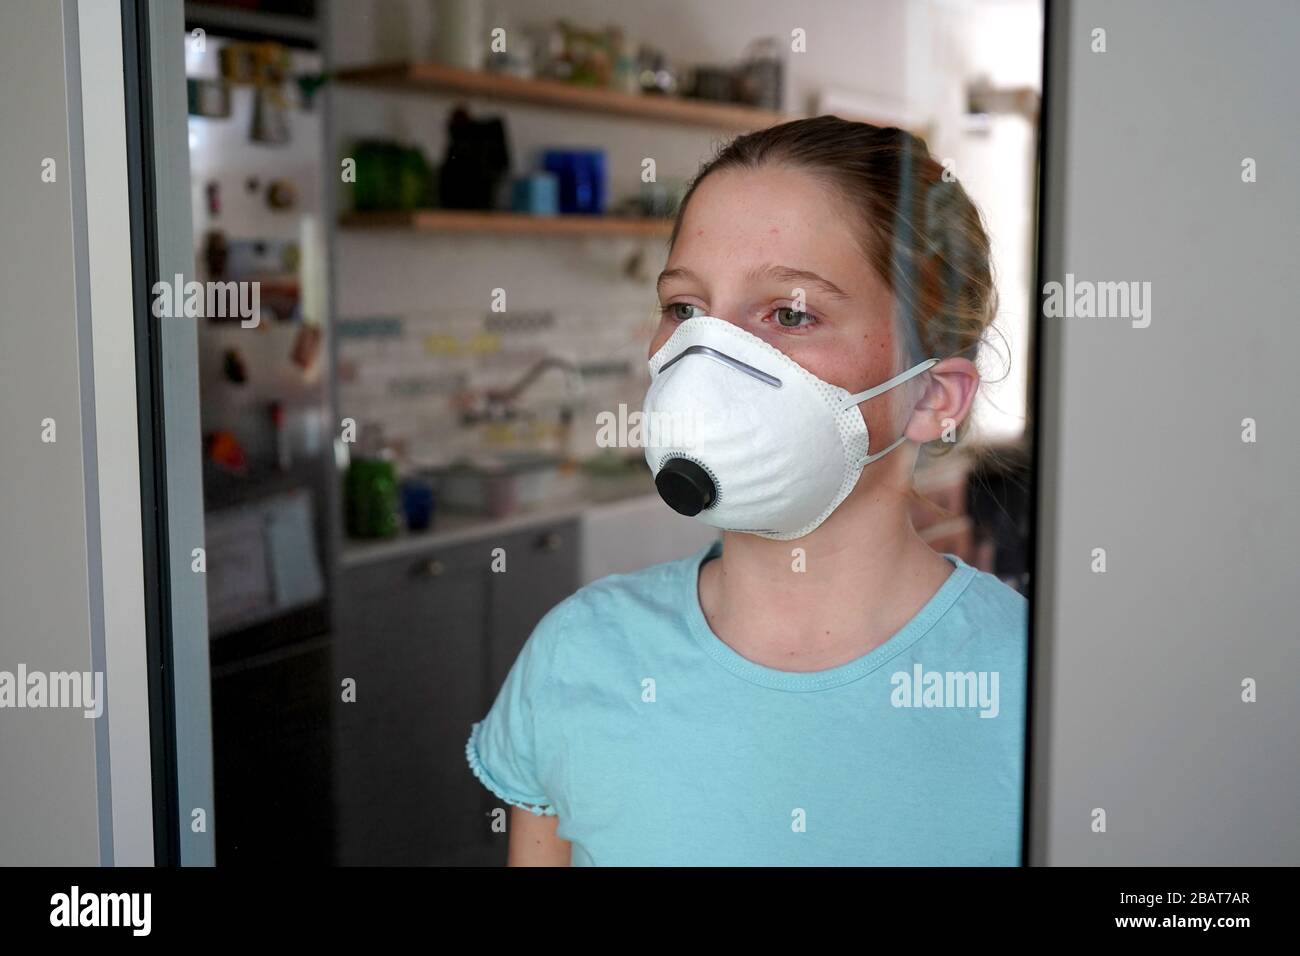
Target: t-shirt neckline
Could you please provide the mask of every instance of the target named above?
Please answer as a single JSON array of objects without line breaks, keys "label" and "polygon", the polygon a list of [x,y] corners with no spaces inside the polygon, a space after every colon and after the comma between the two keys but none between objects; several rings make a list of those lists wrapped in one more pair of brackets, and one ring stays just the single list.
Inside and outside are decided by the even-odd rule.
[{"label": "t-shirt neckline", "polygon": [[702,609],[699,597],[699,572],[704,562],[721,554],[722,542],[718,538],[682,563],[684,580],[680,582],[691,635],[708,655],[732,673],[753,683],[775,689],[796,692],[818,691],[840,686],[869,674],[914,644],[938,622],[964,591],[977,572],[957,555],[946,553],[941,555],[955,565],[954,570],[936,592],[908,622],[890,638],[860,657],[831,668],[806,672],[789,672],[761,665],[739,654],[712,631]]}]

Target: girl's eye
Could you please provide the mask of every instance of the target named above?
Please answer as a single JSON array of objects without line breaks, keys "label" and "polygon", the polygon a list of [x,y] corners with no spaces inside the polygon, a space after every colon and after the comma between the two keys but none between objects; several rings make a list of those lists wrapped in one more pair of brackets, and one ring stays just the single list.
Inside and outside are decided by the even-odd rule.
[{"label": "girl's eye", "polygon": [[676,321],[681,322],[693,317],[688,310],[699,310],[702,315],[704,313],[701,309],[688,303],[673,303],[660,310],[663,314]]},{"label": "girl's eye", "polygon": [[804,328],[816,322],[811,314],[788,307],[777,307],[772,313],[776,318],[777,323],[783,327],[790,328]]}]

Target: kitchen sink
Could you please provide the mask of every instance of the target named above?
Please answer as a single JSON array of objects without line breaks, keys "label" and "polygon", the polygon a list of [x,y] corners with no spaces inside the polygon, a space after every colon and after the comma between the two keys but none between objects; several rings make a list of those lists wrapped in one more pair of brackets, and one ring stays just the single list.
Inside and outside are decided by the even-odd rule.
[{"label": "kitchen sink", "polygon": [[463,458],[443,467],[429,470],[423,474],[434,483],[437,506],[445,510],[499,517],[543,503],[554,496],[563,460],[560,456],[542,452],[508,451]]}]

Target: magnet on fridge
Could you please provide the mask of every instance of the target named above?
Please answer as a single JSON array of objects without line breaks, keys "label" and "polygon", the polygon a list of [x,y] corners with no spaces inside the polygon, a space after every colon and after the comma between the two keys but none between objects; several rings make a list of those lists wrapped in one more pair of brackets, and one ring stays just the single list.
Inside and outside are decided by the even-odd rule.
[{"label": "magnet on fridge", "polygon": [[243,384],[247,382],[247,365],[239,350],[231,348],[225,352],[223,358],[223,372],[228,381],[238,384]]},{"label": "magnet on fridge", "polygon": [[188,115],[209,118],[228,118],[231,114],[231,100],[229,87],[223,80],[191,77],[187,79]]},{"label": "magnet on fridge", "polygon": [[299,325],[293,346],[291,355],[293,363],[305,371],[311,368],[315,362],[320,350],[321,332],[319,326],[304,323]]}]

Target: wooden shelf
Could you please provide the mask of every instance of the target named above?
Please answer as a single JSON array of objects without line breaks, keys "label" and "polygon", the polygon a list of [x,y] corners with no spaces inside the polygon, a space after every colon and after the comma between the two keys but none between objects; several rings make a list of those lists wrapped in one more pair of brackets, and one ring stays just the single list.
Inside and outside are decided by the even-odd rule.
[{"label": "wooden shelf", "polygon": [[482,97],[554,108],[575,110],[640,119],[741,131],[764,128],[794,118],[781,113],[747,106],[651,94],[639,95],[542,79],[523,79],[515,76],[463,69],[430,62],[412,62],[337,70],[333,78],[342,83],[419,92],[438,92]]},{"label": "wooden shelf", "polygon": [[637,218],[585,215],[542,216],[507,212],[463,210],[422,209],[411,211],[376,212],[350,212],[340,216],[340,226],[349,229],[377,229],[406,230],[435,233],[556,235],[626,237],[669,237],[673,222],[667,219]]},{"label": "wooden shelf", "polygon": [[184,4],[185,30],[204,28],[207,32],[234,39],[255,40],[275,40],[290,46],[317,49],[320,44],[321,27],[318,19],[291,15],[268,14],[257,10],[217,6],[198,0],[187,0]]}]

